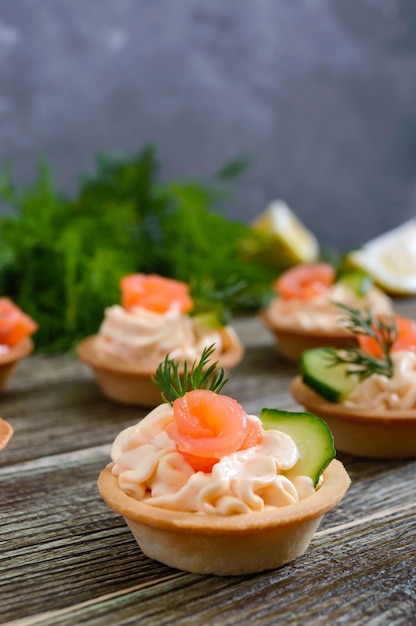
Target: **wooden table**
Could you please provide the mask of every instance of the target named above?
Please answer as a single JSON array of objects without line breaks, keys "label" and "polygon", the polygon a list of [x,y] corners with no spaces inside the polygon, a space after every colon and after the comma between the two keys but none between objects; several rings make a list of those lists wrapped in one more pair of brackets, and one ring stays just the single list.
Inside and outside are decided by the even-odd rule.
[{"label": "wooden table", "polygon": [[[16,433],[0,456],[0,620],[1,624],[39,625],[111,625],[115,624],[168,625],[294,624],[391,626],[416,624],[415,583],[415,498],[416,460],[382,462],[338,455],[351,475],[352,485],[340,505],[326,515],[305,556],[279,569],[245,577],[222,577],[194,575],[175,570],[144,557],[123,520],[110,510],[101,499],[96,486],[97,475],[109,460],[110,443],[121,429],[138,421],[146,411],[115,404],[103,398],[86,366],[68,357],[32,356],[21,363],[10,386],[0,399],[0,415],[11,423]],[[297,408],[287,389],[296,369],[280,361],[269,333],[254,319],[242,319],[234,324],[247,348],[244,362],[236,369],[226,391],[239,400],[249,412],[258,413],[262,407]],[[398,302],[398,310],[416,318],[416,301]]]}]

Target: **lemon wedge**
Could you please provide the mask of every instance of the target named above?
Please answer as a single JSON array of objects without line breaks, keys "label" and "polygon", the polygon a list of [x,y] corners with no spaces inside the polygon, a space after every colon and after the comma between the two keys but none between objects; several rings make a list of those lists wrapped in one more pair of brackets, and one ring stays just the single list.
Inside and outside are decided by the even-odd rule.
[{"label": "lemon wedge", "polygon": [[262,256],[272,266],[281,269],[302,263],[310,263],[317,260],[320,252],[318,241],[312,232],[307,229],[296,216],[286,203],[280,200],[275,200],[252,222],[251,226],[254,232],[259,235],[259,243],[258,256]]},{"label": "lemon wedge", "polygon": [[352,251],[346,258],[347,262],[367,272],[373,279],[376,284],[389,294],[405,296],[416,295],[416,220],[412,219],[368,242],[360,249]]}]

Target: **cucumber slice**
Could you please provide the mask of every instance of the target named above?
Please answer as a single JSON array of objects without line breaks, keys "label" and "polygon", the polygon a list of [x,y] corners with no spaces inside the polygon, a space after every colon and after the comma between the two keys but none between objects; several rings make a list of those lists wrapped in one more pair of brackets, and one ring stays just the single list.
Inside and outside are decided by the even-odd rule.
[{"label": "cucumber slice", "polygon": [[322,473],[336,454],[332,433],[327,425],[323,420],[308,412],[292,412],[275,409],[264,408],[261,412],[260,418],[265,429],[274,429],[285,433],[292,437],[300,453],[300,458],[292,470],[284,472],[288,476],[294,476],[305,475],[310,477],[316,487]]},{"label": "cucumber slice", "polygon": [[202,312],[192,315],[195,323],[196,324],[201,327],[210,329],[219,330],[225,326],[226,322],[220,312],[212,310],[208,311]]},{"label": "cucumber slice", "polygon": [[327,356],[327,349],[323,348],[318,348],[303,351],[300,361],[300,366],[303,382],[317,393],[326,399],[333,402],[340,402],[351,393],[357,384],[354,376],[347,374],[347,364],[330,365]]},{"label": "cucumber slice", "polygon": [[371,277],[363,271],[358,269],[342,269],[336,277],[336,282],[340,282],[344,284],[358,297],[364,297],[373,285],[373,281]]}]

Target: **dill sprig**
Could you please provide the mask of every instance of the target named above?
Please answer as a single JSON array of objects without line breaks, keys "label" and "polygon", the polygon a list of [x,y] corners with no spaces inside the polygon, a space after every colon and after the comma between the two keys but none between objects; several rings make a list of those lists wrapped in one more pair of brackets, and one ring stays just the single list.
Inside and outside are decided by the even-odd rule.
[{"label": "dill sprig", "polygon": [[213,363],[207,367],[210,358],[215,349],[215,344],[213,344],[203,350],[200,360],[193,363],[190,370],[189,370],[186,360],[183,364],[183,369],[181,373],[180,369],[181,363],[177,362],[168,355],[166,357],[164,361],[160,363],[152,380],[162,391],[162,398],[164,402],[170,403],[182,396],[189,390],[202,389],[207,389],[216,393],[219,393],[229,379],[225,377],[224,367],[218,367],[218,362]]},{"label": "dill sprig", "polygon": [[374,374],[381,374],[391,379],[393,372],[393,363],[391,357],[391,350],[398,337],[397,326],[394,319],[376,318],[369,309],[361,310],[355,309],[338,302],[336,304],[347,314],[342,319],[345,323],[347,329],[356,335],[363,335],[373,338],[381,350],[381,354],[378,358],[363,350],[354,346],[341,350],[331,348],[325,349],[330,367],[342,363],[348,364],[347,375],[357,375],[362,381]]}]

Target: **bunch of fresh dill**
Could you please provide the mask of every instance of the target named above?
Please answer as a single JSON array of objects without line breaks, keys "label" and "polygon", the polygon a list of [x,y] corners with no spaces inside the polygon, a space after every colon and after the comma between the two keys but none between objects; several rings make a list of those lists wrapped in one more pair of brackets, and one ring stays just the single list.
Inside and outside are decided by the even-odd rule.
[{"label": "bunch of fresh dill", "polygon": [[147,145],[140,153],[128,158],[114,158],[104,155],[98,156],[96,174],[81,179],[78,192],[71,198],[57,190],[49,164],[40,163],[37,179],[31,184],[16,187],[11,168],[5,166],[0,172],[0,202],[10,210],[0,215],[0,293],[10,297],[39,323],[39,329],[34,338],[38,349],[49,353],[70,350],[80,339],[97,331],[106,307],[120,301],[119,281],[122,276],[134,272],[157,273],[189,282],[196,304],[196,313],[209,311],[221,320],[229,312],[259,308],[273,278],[271,269],[243,258],[240,252],[242,239],[252,236],[249,226],[225,218],[218,209],[228,197],[230,183],[246,167],[243,159],[229,163],[208,182],[182,181],[162,183],[159,178],[159,165],[155,148]]}]

